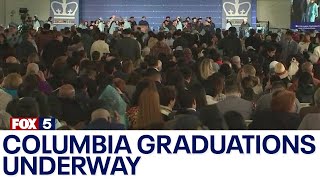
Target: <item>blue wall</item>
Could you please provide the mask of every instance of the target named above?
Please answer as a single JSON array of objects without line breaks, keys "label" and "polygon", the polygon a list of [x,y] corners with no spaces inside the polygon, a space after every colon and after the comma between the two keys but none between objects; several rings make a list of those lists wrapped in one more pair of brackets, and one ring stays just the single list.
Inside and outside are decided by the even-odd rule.
[{"label": "blue wall", "polygon": [[[141,16],[146,15],[151,27],[158,28],[165,18],[166,16],[170,16],[174,18],[178,16],[182,17],[183,19],[188,16],[192,18],[193,17],[202,17],[204,18],[208,16],[212,17],[217,27],[221,27],[222,19],[222,0],[81,0],[81,7],[80,16],[81,20],[85,20],[89,21],[97,19],[101,17],[104,19],[108,19],[110,16],[114,15],[124,17],[136,16],[136,21],[140,20]],[[252,18],[254,18],[252,22],[255,22],[256,16],[256,0],[252,0]]]}]

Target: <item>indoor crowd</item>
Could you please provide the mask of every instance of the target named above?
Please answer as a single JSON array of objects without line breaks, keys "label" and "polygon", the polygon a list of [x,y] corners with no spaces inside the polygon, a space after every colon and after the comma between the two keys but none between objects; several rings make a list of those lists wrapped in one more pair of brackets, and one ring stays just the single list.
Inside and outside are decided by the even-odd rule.
[{"label": "indoor crowd", "polygon": [[10,117],[56,117],[56,128],[62,130],[203,130],[296,130],[320,129],[320,89],[320,66],[318,62],[320,55],[320,35],[313,32],[294,32],[290,30],[283,33],[273,33],[263,34],[251,29],[247,38],[239,38],[237,29],[231,26],[226,32],[218,28],[206,28],[203,33],[188,29],[144,33],[138,28],[135,32],[130,28],[119,31],[115,31],[111,34],[100,31],[98,27],[88,28],[67,27],[59,31],[50,29],[50,24],[46,23],[37,31],[32,28],[19,29],[13,24],[7,29],[0,27],[0,79],[1,83],[0,98],[0,129],[10,129]]}]

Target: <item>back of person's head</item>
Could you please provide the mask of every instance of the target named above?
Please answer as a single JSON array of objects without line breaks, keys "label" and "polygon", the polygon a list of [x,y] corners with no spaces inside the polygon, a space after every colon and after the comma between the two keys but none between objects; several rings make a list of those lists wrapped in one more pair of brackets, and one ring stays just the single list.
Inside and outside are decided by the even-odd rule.
[{"label": "back of person's head", "polygon": [[304,87],[309,85],[313,85],[313,78],[311,74],[307,72],[303,72],[303,74],[302,72],[299,78],[298,85],[300,87]]},{"label": "back of person's head", "polygon": [[256,34],[256,30],[254,29],[250,29],[249,32],[250,36],[254,36]]},{"label": "back of person's head", "polygon": [[197,107],[199,109],[203,107],[207,106],[206,93],[206,92],[204,88],[201,84],[195,84],[193,85],[189,88],[189,89],[193,97],[195,98]]},{"label": "back of person's head", "polygon": [[174,120],[169,121],[165,124],[164,129],[169,130],[202,130],[206,129],[203,125],[199,118],[196,116],[191,115],[187,115],[181,114],[182,115],[177,115]]},{"label": "back of person's head", "polygon": [[229,64],[225,63],[221,65],[219,71],[220,74],[222,74],[226,77],[228,77],[232,75],[233,71]]},{"label": "back of person's head", "polygon": [[192,92],[188,90],[183,90],[185,91],[179,92],[179,101],[181,108],[185,109],[190,108],[195,108],[197,107],[196,100]]},{"label": "back of person's head", "polygon": [[272,41],[276,41],[278,37],[278,34],[276,33],[272,33],[271,36]]},{"label": "back of person's head", "polygon": [[95,51],[93,52],[92,53],[92,59],[93,61],[97,61],[100,60],[100,55],[101,55],[99,51]]},{"label": "back of person's head", "polygon": [[202,79],[207,80],[208,78],[209,77],[213,74],[215,73],[213,65],[214,61],[211,59],[204,59],[201,63],[199,68],[200,74]]},{"label": "back of person's head", "polygon": [[17,90],[20,85],[21,85],[23,81],[21,75],[17,73],[12,73],[8,75],[4,78],[4,80],[2,86],[6,89],[13,90]]},{"label": "back of person's head", "polygon": [[40,63],[40,59],[38,54],[37,53],[33,53],[29,55],[27,61],[29,63]]},{"label": "back of person's head", "polygon": [[273,93],[271,104],[271,108],[273,112],[294,112],[296,111],[295,107],[295,100],[296,98],[295,93],[292,92],[287,90],[280,90]]},{"label": "back of person's head", "polygon": [[81,42],[81,37],[78,35],[76,35],[72,37],[72,44],[77,44]]},{"label": "back of person's head", "polygon": [[37,75],[33,74],[28,74],[30,75],[26,75],[23,82],[19,87],[18,92],[18,96],[20,97],[31,96],[31,94],[33,91],[38,89],[39,85],[39,79]]},{"label": "back of person's head", "polygon": [[181,72],[185,80],[191,79],[193,74],[193,71],[188,67],[184,67],[180,69]]},{"label": "back of person's head", "polygon": [[258,78],[250,76],[249,77],[245,77],[241,82],[241,88],[242,86],[244,93],[243,91],[242,98],[249,101],[253,101],[254,99],[255,94],[253,88],[258,85]]},{"label": "back of person's head", "polygon": [[156,85],[153,81],[149,81],[149,83],[147,87],[143,90],[139,98],[139,103],[138,101],[139,108],[139,112],[138,119],[136,123],[137,129],[144,128],[155,122],[163,121],[162,120],[162,119],[160,111],[160,99],[159,94],[157,90]]},{"label": "back of person's head", "polygon": [[128,61],[124,61],[122,64],[122,70],[124,73],[131,74],[134,70],[134,65],[132,61],[130,60]]},{"label": "back of person's head", "polygon": [[230,94],[239,94],[240,92],[240,90],[236,80],[236,78],[232,78],[234,77],[230,78],[227,78],[225,81],[225,91],[227,95]]},{"label": "back of person's head", "polygon": [[19,60],[15,57],[14,56],[10,56],[6,58],[6,63],[9,64],[20,64]]},{"label": "back of person's head", "polygon": [[234,27],[230,27],[229,30],[230,34],[232,35],[236,35],[237,31],[238,30]]},{"label": "back of person's head", "polygon": [[320,88],[318,88],[315,93],[314,96],[314,100],[315,106],[320,107]]},{"label": "back of person's head", "polygon": [[[39,106],[37,102],[34,98],[29,97],[25,97],[11,102],[8,104],[13,103],[14,108],[16,109],[12,112],[10,112],[11,116],[14,117],[39,117],[40,113],[39,110]],[[8,105],[9,107],[11,106],[9,105]]]},{"label": "back of person's head", "polygon": [[73,99],[75,96],[75,91],[74,87],[70,84],[66,84],[64,85],[59,88],[58,97],[60,98],[69,99]]},{"label": "back of person's head", "polygon": [[272,90],[274,91],[281,90],[285,90],[286,88],[286,86],[284,82],[280,80],[281,81],[274,81],[272,84]]},{"label": "back of person's head", "polygon": [[162,87],[159,92],[160,98],[160,105],[165,106],[167,106],[174,105],[176,98],[176,91],[174,87],[172,86],[164,86],[166,87]]},{"label": "back of person's head", "polygon": [[99,119],[105,119],[107,121],[111,121],[111,116],[108,110],[100,108],[92,112],[91,117],[91,121],[93,121]]},{"label": "back of person's head", "polygon": [[246,128],[243,116],[239,113],[235,111],[229,111],[224,114],[224,118],[229,128],[229,130],[245,130]]},{"label": "back of person's head", "polygon": [[310,62],[306,62],[302,64],[301,69],[302,67],[302,72],[305,72],[312,73],[313,69],[313,64]]},{"label": "back of person's head", "polygon": [[43,25],[43,29],[46,30],[50,30],[50,24],[46,23]]},{"label": "back of person's head", "polygon": [[242,68],[241,72],[242,74],[242,78],[249,76],[254,76],[252,77],[256,76],[256,68],[255,70],[254,66],[250,65],[244,65]]},{"label": "back of person's head", "polygon": [[206,94],[213,96],[211,97],[216,97],[217,95],[222,94],[224,89],[225,83],[225,78],[223,74],[219,73],[217,73],[213,74],[213,75],[209,77],[208,81],[210,82],[210,91]]},{"label": "back of person's head", "polygon": [[34,63],[29,63],[27,67],[27,71],[26,74],[38,74],[39,72],[39,68],[38,64]]},{"label": "back of person's head", "polygon": [[163,41],[165,38],[165,34],[163,32],[159,32],[157,35],[158,42],[159,41]]}]

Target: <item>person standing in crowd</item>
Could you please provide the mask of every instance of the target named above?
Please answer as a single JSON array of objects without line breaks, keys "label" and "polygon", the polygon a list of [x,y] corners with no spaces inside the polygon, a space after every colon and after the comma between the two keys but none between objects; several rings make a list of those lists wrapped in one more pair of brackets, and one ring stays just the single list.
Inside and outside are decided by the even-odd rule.
[{"label": "person standing in crowd", "polygon": [[235,27],[231,27],[229,30],[229,35],[220,41],[220,44],[218,45],[219,49],[223,49],[223,54],[226,56],[231,57],[236,56],[240,56],[242,52],[242,45],[240,40],[237,36],[237,32]]},{"label": "person standing in crowd", "polygon": [[225,29],[228,30],[230,29],[231,26],[232,28],[232,24],[230,20],[227,20]]},{"label": "person standing in crowd", "polygon": [[147,20],[146,21],[146,16],[142,16],[141,22],[140,20],[139,22],[139,26],[145,26],[149,27],[149,24]]},{"label": "person standing in crowd", "polygon": [[250,30],[251,25],[249,24],[247,18],[246,20],[245,18],[240,26],[239,30],[240,32],[240,38],[248,37],[249,33],[249,28]]},{"label": "person standing in crowd", "polygon": [[293,36],[294,32],[290,30],[289,29],[286,33],[285,39],[281,42],[282,50],[281,58],[282,62],[287,62],[288,57],[296,55],[298,52],[298,44],[297,42],[293,40]]},{"label": "person standing in crowd", "polygon": [[132,38],[131,37],[131,29],[126,29],[122,31],[123,35],[123,39],[121,39],[116,42],[115,49],[119,54],[121,57],[121,58],[133,60],[134,64],[137,64],[137,61],[140,59],[141,55],[141,51],[140,46],[138,41]]},{"label": "person standing in crowd", "polygon": [[134,16],[131,16],[129,20],[129,21],[131,24],[131,29],[133,29],[134,30],[137,25],[137,21],[136,23],[135,18]]},{"label": "person standing in crowd", "polygon": [[311,42],[311,38],[310,33],[308,33],[308,32],[304,34],[301,43],[300,41],[298,45],[299,51],[301,54],[302,54],[306,52],[308,52],[309,47]]},{"label": "person standing in crowd", "polygon": [[257,52],[259,52],[261,44],[262,44],[261,39],[256,37],[256,33],[255,29],[250,29],[249,31],[249,35],[250,34],[248,38],[245,39],[245,47],[246,49],[250,46],[254,48]]},{"label": "person standing in crowd", "polygon": [[318,5],[315,1],[316,0],[310,0],[308,7],[307,14],[307,22],[313,23],[317,20],[315,19],[318,18],[319,14],[318,10],[319,6]]}]

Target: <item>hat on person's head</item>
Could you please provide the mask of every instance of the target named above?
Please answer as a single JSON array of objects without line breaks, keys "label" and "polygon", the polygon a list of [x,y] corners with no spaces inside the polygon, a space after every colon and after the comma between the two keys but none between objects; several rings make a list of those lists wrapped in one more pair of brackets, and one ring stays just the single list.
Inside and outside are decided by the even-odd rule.
[{"label": "hat on person's head", "polygon": [[178,46],[174,49],[177,51],[181,50],[182,52],[183,48],[182,46]]},{"label": "hat on person's head", "polygon": [[277,63],[275,66],[274,71],[281,79],[286,79],[284,78],[288,77],[288,72],[285,67],[282,63]]},{"label": "hat on person's head", "polygon": [[275,66],[280,62],[276,61],[272,61],[269,66],[270,71],[271,70],[274,70]]}]

